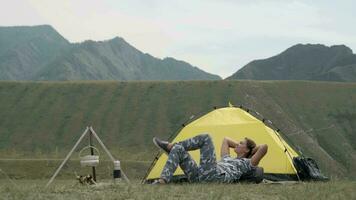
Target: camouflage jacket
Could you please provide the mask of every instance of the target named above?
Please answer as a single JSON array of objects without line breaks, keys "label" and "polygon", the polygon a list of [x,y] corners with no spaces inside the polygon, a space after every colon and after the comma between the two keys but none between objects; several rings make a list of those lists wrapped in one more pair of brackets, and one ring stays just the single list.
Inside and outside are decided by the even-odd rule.
[{"label": "camouflage jacket", "polygon": [[248,172],[252,169],[251,164],[251,160],[246,158],[233,158],[229,155],[225,155],[217,164],[217,178],[219,182],[230,183],[237,181],[238,181],[243,174]]}]

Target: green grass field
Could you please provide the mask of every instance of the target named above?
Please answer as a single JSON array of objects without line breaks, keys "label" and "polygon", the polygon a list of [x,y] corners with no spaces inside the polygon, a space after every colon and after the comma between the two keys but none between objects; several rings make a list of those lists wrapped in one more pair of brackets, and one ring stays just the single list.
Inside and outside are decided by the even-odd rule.
[{"label": "green grass field", "polygon": [[[219,200],[222,199],[356,199],[356,182],[340,181],[335,181],[324,183],[309,183],[287,184],[282,185],[278,184],[235,184],[231,185],[215,184],[178,184],[156,186],[152,185],[144,185],[134,182],[129,185],[125,184],[120,184],[116,185],[103,183],[97,187],[80,185],[73,180],[59,181],[47,188],[43,188],[46,182],[38,180],[22,181],[17,181],[15,186],[3,180],[0,183],[0,199],[50,199],[54,200],[59,199],[156,199],[160,200],[173,199],[192,199],[196,200],[215,199]],[[109,180],[105,183],[111,183]]]},{"label": "green grass field", "polygon": [[[156,151],[151,140],[153,136],[167,138],[181,128],[181,124],[185,122],[190,116],[210,111],[215,106],[227,106],[229,101],[236,105],[242,104],[247,107],[256,110],[280,128],[285,139],[307,155],[315,158],[326,175],[334,179],[354,179],[356,175],[355,169],[356,165],[356,83],[351,83],[296,81],[171,81],[133,82],[104,81],[70,82],[14,82],[0,81],[0,167],[15,177],[22,173],[24,177],[28,176],[35,177],[42,173],[35,173],[35,169],[43,169],[41,162],[33,166],[34,173],[26,175],[27,171],[1,160],[8,158],[63,158],[78,138],[87,125],[92,125],[105,143],[118,159],[142,163],[146,163],[152,160]],[[144,174],[147,164],[142,164],[134,168],[135,174]],[[73,158],[78,158],[77,151]]]},{"label": "green grass field", "polygon": [[[0,160],[0,168],[10,177],[15,180],[24,180],[45,179],[49,180],[62,161],[63,160],[55,159],[56,160],[37,159],[21,160],[16,159],[12,160]],[[122,168],[127,175],[131,179],[138,179],[142,178],[145,174],[146,170],[149,168],[151,161],[143,161],[121,160],[122,164]],[[68,161],[59,174],[58,173],[57,179],[61,179],[63,180],[70,179],[74,179],[75,175],[75,172],[80,175],[84,175],[91,174],[91,168],[83,167],[80,166],[80,162],[77,158],[76,160],[73,159]],[[98,180],[103,179],[109,179],[112,177],[113,167],[113,163],[108,160],[100,160],[100,162],[96,169]],[[0,179],[5,178],[4,174],[0,174]]]},{"label": "green grass field", "polygon": [[[96,82],[9,82],[1,81],[0,87],[0,167],[18,186],[11,185],[4,173],[0,173],[0,199],[356,199],[355,169],[356,165],[356,83],[336,83],[301,81],[203,81],[127,82],[102,81]],[[333,181],[325,183],[271,184],[238,184],[234,185],[206,184],[152,186],[139,184],[156,152],[151,140],[153,136],[167,138],[181,128],[181,124],[191,116],[212,110],[214,106],[225,106],[230,102],[236,105],[242,105],[257,111],[272,121],[280,128],[285,139],[304,153],[316,159],[323,170]],[[103,185],[96,187],[78,185],[75,179],[75,173],[83,175],[90,173],[90,169],[84,169],[79,166],[77,151],[50,188],[45,190],[44,186],[76,140],[87,125],[92,125],[114,156],[122,161],[122,168],[133,182],[131,185]],[[102,156],[97,172],[99,181],[109,182],[112,171],[112,165],[106,156]]]}]

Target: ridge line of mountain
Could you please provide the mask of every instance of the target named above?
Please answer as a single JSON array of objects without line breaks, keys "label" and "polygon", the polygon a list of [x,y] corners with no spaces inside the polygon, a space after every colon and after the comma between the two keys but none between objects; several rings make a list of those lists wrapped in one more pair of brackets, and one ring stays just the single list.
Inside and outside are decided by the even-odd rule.
[{"label": "ridge line of mountain", "polygon": [[76,43],[71,43],[62,36],[50,25],[40,25],[36,26],[0,27],[0,80],[221,80],[221,77],[204,71],[199,68],[188,63],[171,57],[158,58],[137,49],[122,38],[117,36],[111,39],[101,41],[87,40]]}]

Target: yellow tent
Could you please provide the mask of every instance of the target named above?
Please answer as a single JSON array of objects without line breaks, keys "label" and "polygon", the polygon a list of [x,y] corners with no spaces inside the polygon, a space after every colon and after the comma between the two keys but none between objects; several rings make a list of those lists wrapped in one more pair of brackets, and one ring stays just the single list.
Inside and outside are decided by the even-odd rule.
[{"label": "yellow tent", "polygon": [[[219,161],[220,157],[220,146],[225,136],[239,141],[246,137],[253,139],[258,144],[266,144],[269,146],[267,155],[261,160],[259,166],[264,167],[265,177],[274,180],[289,180],[297,178],[296,171],[291,158],[299,156],[280,136],[278,132],[265,125],[264,123],[249,113],[248,110],[231,106],[228,107],[216,109],[193,121],[184,127],[177,135],[172,142],[177,142],[197,135],[203,133],[208,133],[212,137],[215,147],[216,154]],[[147,181],[159,178],[161,172],[167,159],[166,154],[161,154],[158,159],[154,162],[145,179]],[[199,163],[199,150],[189,152],[196,162]],[[179,167],[173,175],[177,178],[185,175]]]}]

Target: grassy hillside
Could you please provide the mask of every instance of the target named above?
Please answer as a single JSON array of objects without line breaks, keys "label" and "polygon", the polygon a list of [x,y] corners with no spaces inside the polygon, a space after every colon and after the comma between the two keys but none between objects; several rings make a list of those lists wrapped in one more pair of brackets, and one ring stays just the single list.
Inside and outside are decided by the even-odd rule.
[{"label": "grassy hillside", "polygon": [[151,160],[156,150],[152,144],[151,139],[154,135],[166,138],[180,128],[181,124],[192,115],[210,110],[215,106],[225,106],[229,100],[235,104],[242,104],[257,111],[275,123],[281,130],[286,139],[299,148],[307,155],[313,156],[330,176],[356,177],[355,169],[356,165],[356,83],[338,83],[295,81],[227,81],[131,82],[113,82],[108,81],[96,82],[6,82],[2,81],[0,85],[0,150],[2,158],[9,157],[40,156],[63,157],[87,125],[92,125],[110,149],[121,159],[138,160]]}]

